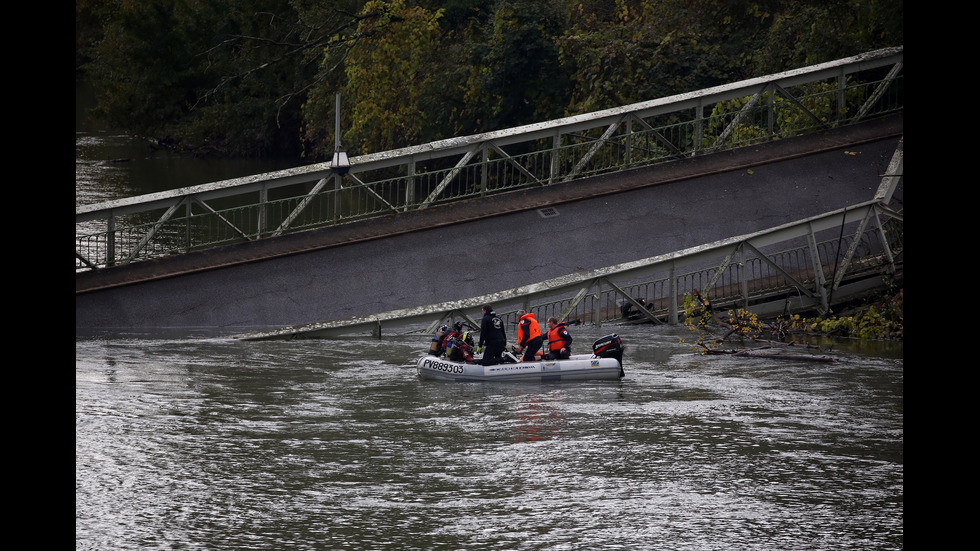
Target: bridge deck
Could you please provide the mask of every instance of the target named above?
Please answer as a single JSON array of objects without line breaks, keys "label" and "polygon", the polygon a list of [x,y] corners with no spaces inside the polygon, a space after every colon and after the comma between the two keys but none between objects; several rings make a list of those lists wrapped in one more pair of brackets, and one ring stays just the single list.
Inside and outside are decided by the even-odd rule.
[{"label": "bridge deck", "polygon": [[[904,130],[900,114],[848,127],[602,176],[334,227],[124,266],[76,274],[76,328],[207,327],[238,333],[340,319],[476,297],[565,275],[650,257],[785,224],[872,199]],[[546,216],[537,211],[549,206],[558,216]]]},{"label": "bridge deck", "polygon": [[887,140],[903,135],[902,113],[837,130],[823,132],[662,164],[656,166],[487,197],[431,207],[426,210],[397,214],[326,228],[200,251],[174,257],[151,260],[76,274],[76,294],[145,282],[360,242],[536,209],[643,188],[771,164],[869,142]]}]

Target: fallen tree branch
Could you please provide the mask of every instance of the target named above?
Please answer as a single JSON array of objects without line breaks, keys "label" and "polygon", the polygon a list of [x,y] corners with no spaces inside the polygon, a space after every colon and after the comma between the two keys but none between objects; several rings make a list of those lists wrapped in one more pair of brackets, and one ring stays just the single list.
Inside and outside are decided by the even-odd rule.
[{"label": "fallen tree branch", "polygon": [[821,346],[807,343],[791,342],[784,342],[765,339],[753,339],[754,342],[767,344],[774,347],[776,346],[791,347],[799,347],[809,349],[823,350]]},{"label": "fallen tree branch", "polygon": [[706,355],[725,355],[741,357],[796,360],[829,363],[837,362],[837,359],[827,356],[819,356],[803,354],[788,354],[777,352],[760,352],[760,350],[766,350],[770,347],[764,349],[744,350],[739,350],[735,349],[729,350],[723,350],[711,349],[702,344]]},{"label": "fallen tree branch", "polygon": [[738,351],[731,355],[742,357],[753,357],[775,359],[782,359],[832,363],[838,361],[837,359],[827,356],[804,355],[796,354],[770,353],[754,353],[750,351]]}]

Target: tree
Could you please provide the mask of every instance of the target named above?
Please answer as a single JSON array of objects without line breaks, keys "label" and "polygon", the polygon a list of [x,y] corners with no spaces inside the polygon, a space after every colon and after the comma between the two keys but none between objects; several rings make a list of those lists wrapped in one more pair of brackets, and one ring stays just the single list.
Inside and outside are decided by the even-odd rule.
[{"label": "tree", "polygon": [[773,14],[773,20],[766,43],[760,45],[758,60],[760,74],[775,72],[832,60],[882,48],[902,45],[904,40],[903,27],[903,2],[899,0],[830,0],[818,3],[796,0],[785,3],[784,8]]},{"label": "tree", "polygon": [[[105,0],[95,9],[104,18],[103,37],[92,49],[92,62],[84,66],[96,89],[98,105],[95,113],[109,124],[173,148],[203,154],[251,156],[297,153],[301,121],[301,100],[306,88],[319,77],[319,46],[331,45],[331,40],[356,20],[344,10],[361,3],[336,0],[328,4],[263,0],[232,2],[225,0]],[[339,39],[333,43],[342,48],[346,43]]]},{"label": "tree", "polygon": [[438,21],[442,14],[441,10],[431,12],[422,8],[407,6],[404,0],[371,0],[364,5],[357,31],[359,42],[345,61],[348,94],[351,99],[351,127],[347,141],[354,144],[364,151],[382,151],[419,143],[423,133],[425,91],[429,88],[429,80],[438,77],[430,70],[440,52],[438,47],[440,31]]},{"label": "tree", "polygon": [[557,38],[566,30],[567,14],[564,3],[559,0],[548,0],[540,2],[524,2],[501,0],[496,5],[485,56],[477,60],[478,71],[473,72],[469,85],[470,93],[476,92],[488,108],[486,112],[486,129],[500,129],[562,116],[568,95],[568,80],[560,64]]},{"label": "tree", "polygon": [[110,125],[171,148],[203,154],[246,156],[300,154],[319,159],[328,158],[334,146],[334,94],[344,93],[345,145],[352,152],[374,151],[531,123],[685,92],[902,44],[902,0],[832,0],[816,3],[805,0],[499,0],[175,0],[81,0],[76,3],[76,68],[81,66],[97,91],[97,116]]}]

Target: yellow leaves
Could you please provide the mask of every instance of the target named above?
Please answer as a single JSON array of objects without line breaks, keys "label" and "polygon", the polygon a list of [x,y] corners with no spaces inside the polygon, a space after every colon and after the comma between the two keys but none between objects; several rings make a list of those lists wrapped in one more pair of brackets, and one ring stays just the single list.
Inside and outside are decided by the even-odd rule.
[{"label": "yellow leaves", "polygon": [[365,5],[364,13],[377,13],[385,16],[365,19],[361,23],[370,20],[374,32],[364,37],[357,48],[353,49],[345,63],[350,93],[356,98],[351,120],[353,140],[361,143],[366,150],[378,151],[402,146],[411,143],[421,135],[420,92],[425,89],[424,82],[418,82],[431,74],[425,69],[433,64],[433,56],[439,55],[439,31],[438,22],[443,10],[432,12],[419,7],[408,7],[403,0],[374,0]]}]

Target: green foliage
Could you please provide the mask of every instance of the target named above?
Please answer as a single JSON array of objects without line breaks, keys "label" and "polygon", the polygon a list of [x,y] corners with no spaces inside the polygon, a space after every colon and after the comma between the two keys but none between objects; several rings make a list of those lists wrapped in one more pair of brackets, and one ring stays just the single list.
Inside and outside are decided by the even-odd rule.
[{"label": "green foliage", "polygon": [[319,58],[312,64],[307,52],[315,45],[326,42],[332,28],[344,25],[336,10],[349,4],[341,1],[318,5],[318,11],[300,10],[297,3],[274,0],[247,0],[235,3],[224,0],[93,0],[90,9],[102,23],[101,36],[88,50],[92,61],[82,67],[97,91],[97,116],[112,126],[153,139],[172,148],[203,154],[255,156],[298,152],[298,131],[301,123],[300,94],[315,79]]},{"label": "green foliage", "polygon": [[706,329],[713,320],[713,313],[711,309],[710,303],[696,291],[693,293],[685,293],[683,297],[684,321],[687,326],[701,330]]},{"label": "green foliage", "polygon": [[769,60],[760,66],[767,72],[781,71],[789,67],[799,67],[832,60],[880,48],[904,44],[903,23],[903,2],[899,0],[827,0],[823,2],[792,2],[789,8],[776,11],[765,43],[760,46],[760,59]]},{"label": "green foliage", "polygon": [[102,30],[102,38],[92,51],[94,61],[89,67],[89,73],[99,92],[97,114],[111,125],[127,129],[139,135],[166,135],[170,130],[167,126],[186,110],[189,102],[188,89],[195,87],[201,71],[194,63],[194,56],[207,48],[208,44],[200,41],[205,37],[192,35],[177,24],[184,19],[179,7],[165,1],[145,2],[129,2],[117,1],[93,8],[101,13],[112,14],[108,23]]},{"label": "green foliage", "polygon": [[[719,347],[727,341],[734,338],[745,339],[757,339],[768,329],[755,313],[743,308],[729,310],[723,315],[715,315],[708,299],[696,291],[684,294],[684,324],[693,332],[697,332],[697,336],[691,349],[700,353],[707,353]],[[725,333],[722,337],[715,336],[715,330],[726,327]]]},{"label": "green foliage", "polygon": [[711,147],[728,129],[729,124],[738,116],[737,123],[730,131],[724,144],[732,147],[769,139],[769,105],[772,101],[773,135],[783,138],[801,134],[820,126],[830,124],[849,114],[849,106],[857,105],[863,98],[863,89],[846,87],[844,104],[840,105],[838,99],[838,84],[835,78],[826,82],[808,84],[787,91],[793,95],[792,100],[782,92],[774,94],[769,92],[762,93],[754,105],[748,106],[752,98],[745,97],[719,102],[714,105],[705,130],[702,147]]},{"label": "green foliage", "polygon": [[715,347],[720,341],[711,337],[711,327],[714,321],[714,315],[710,302],[696,291],[692,293],[685,293],[683,297],[684,323],[689,330],[697,333],[695,343],[692,349],[696,351],[701,352]]},{"label": "green foliage", "polygon": [[540,2],[526,2],[501,0],[496,3],[486,56],[482,60],[483,69],[471,84],[489,103],[487,126],[492,129],[503,128],[562,116],[567,94],[566,78],[560,66],[556,40],[566,28],[567,17],[562,0],[544,0]]},{"label": "green foliage", "polygon": [[756,314],[746,309],[741,309],[728,310],[726,320],[730,329],[729,334],[741,337],[754,338],[759,338],[765,330],[765,324],[761,322]]},{"label": "green foliage", "polygon": [[357,33],[361,38],[358,47],[352,50],[345,64],[349,93],[352,100],[350,142],[362,145],[366,151],[382,151],[419,143],[423,134],[422,122],[424,118],[423,104],[428,80],[437,77],[429,70],[440,52],[438,40],[440,33],[438,21],[442,14],[441,9],[433,12],[420,8],[407,6],[404,0],[371,0],[364,5]]},{"label": "green foliage", "polygon": [[[806,318],[797,314],[777,317],[767,321],[760,320],[757,315],[746,309],[729,310],[726,315],[719,316],[713,315],[709,303],[696,292],[684,295],[684,322],[688,329],[698,334],[691,349],[700,353],[710,353],[732,338],[756,340],[761,339],[793,342],[799,337],[813,335],[881,340],[903,340],[903,291],[899,290],[894,295],[877,300],[874,304],[867,305],[848,315],[814,318]],[[721,337],[715,334],[721,331],[725,331]]]},{"label": "green foliage", "polygon": [[850,315],[842,316],[832,316],[828,318],[801,319],[800,327],[803,331],[833,336],[848,337],[864,339],[903,339],[903,293],[899,292],[894,296],[877,304],[870,305]]},{"label": "green foliage", "polygon": [[[178,149],[241,156],[305,152],[311,158],[327,158],[334,147],[334,94],[343,92],[344,146],[353,152],[367,152],[540,121],[676,94],[903,43],[901,0],[833,0],[818,3],[801,0],[545,0],[537,3],[512,0],[235,0],[81,0],[76,3],[76,66],[97,88],[98,117],[110,125]],[[736,131],[735,139],[752,139],[759,131],[759,121],[749,121]],[[793,109],[779,104],[779,125],[795,126]]]}]

